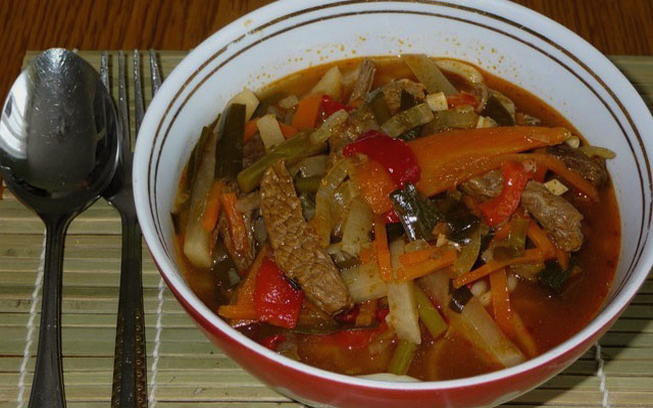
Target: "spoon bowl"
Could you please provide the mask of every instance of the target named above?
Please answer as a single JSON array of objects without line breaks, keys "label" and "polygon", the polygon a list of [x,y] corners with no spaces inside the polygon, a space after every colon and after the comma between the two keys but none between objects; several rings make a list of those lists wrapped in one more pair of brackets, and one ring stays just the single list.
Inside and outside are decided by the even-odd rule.
[{"label": "spoon bowl", "polygon": [[0,172],[10,190],[21,202],[35,211],[46,224],[46,241],[41,318],[36,364],[30,399],[29,407],[65,407],[61,353],[61,285],[65,231],[73,218],[93,203],[110,182],[118,164],[119,150],[119,123],[114,105],[97,72],[86,62],[74,53],[64,49],[50,49],[37,56],[15,81],[6,100],[0,119]]}]

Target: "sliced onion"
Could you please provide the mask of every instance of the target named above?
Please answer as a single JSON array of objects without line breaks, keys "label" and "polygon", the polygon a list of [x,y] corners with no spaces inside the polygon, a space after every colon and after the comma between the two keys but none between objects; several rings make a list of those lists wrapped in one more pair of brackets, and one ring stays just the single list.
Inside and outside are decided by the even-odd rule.
[{"label": "sliced onion", "polygon": [[484,78],[480,71],[471,65],[460,61],[448,59],[439,59],[435,62],[439,68],[445,71],[450,72],[461,77],[470,85],[474,88],[476,96],[479,97],[479,104],[476,109],[477,113],[484,110],[489,94],[488,87],[486,86]]}]

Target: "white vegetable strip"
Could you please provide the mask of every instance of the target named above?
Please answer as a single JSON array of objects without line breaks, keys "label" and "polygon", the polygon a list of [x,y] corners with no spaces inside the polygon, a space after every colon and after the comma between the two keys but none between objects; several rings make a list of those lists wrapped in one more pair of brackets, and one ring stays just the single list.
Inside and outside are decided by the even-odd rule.
[{"label": "white vegetable strip", "polygon": [[227,107],[231,104],[242,104],[246,106],[245,122],[251,118],[259,103],[257,96],[249,89],[246,88],[238,94],[233,97],[226,105]]},{"label": "white vegetable strip", "polygon": [[210,243],[210,233],[204,229],[201,222],[205,209],[207,196],[212,186],[215,166],[215,156],[216,134],[212,131],[209,139],[206,143],[204,149],[201,153],[200,162],[195,180],[191,189],[191,202],[189,212],[189,217],[185,237],[183,251],[186,256],[192,264],[198,267],[208,268],[211,264]]},{"label": "white vegetable strip", "polygon": [[386,283],[381,279],[376,262],[371,262],[363,265],[353,267],[343,271],[341,275],[354,302],[357,303],[369,300],[379,299],[387,295],[387,288]]},{"label": "white vegetable strip", "polygon": [[310,92],[312,94],[326,94],[339,101],[342,91],[342,74],[338,67],[334,66],[325,73],[320,80],[313,88]]},{"label": "white vegetable strip", "polygon": [[369,235],[373,225],[374,216],[368,205],[360,198],[352,199],[347,217],[344,224],[342,239],[342,249],[353,256],[358,256],[362,245],[370,242]]},{"label": "white vegetable strip", "polygon": [[256,121],[256,125],[259,131],[260,136],[267,152],[285,140],[275,115],[271,114],[267,114]]},{"label": "white vegetable strip", "polygon": [[[408,341],[417,344],[421,344],[421,337],[417,305],[414,294],[413,281],[406,281],[402,282],[387,282],[387,296],[389,309],[389,313],[386,319],[387,323],[394,329],[400,339]],[[390,250],[393,270],[396,270],[400,265],[399,256],[404,253],[404,241],[400,239],[390,243]]]}]

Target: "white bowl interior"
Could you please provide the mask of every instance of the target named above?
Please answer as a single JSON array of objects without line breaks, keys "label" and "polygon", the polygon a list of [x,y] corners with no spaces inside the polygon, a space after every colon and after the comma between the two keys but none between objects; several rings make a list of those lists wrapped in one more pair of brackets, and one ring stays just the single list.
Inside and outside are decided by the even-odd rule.
[{"label": "white bowl interior", "polygon": [[[644,279],[651,264],[650,244],[647,239],[651,210],[651,176],[648,159],[653,122],[647,109],[632,87],[605,57],[562,27],[526,9],[507,2],[497,0],[478,2],[466,1],[451,3],[358,2],[326,4],[303,10],[299,2],[284,1],[259,10],[227,27],[194,50],[169,77],[149,109],[138,139],[134,180],[139,217],[150,248],[164,274],[183,295],[215,324],[226,330],[231,330],[200,303],[185,283],[176,266],[170,210],[180,172],[200,134],[201,127],[213,120],[229,98],[246,86],[255,89],[295,71],[329,61],[352,57],[414,53],[453,57],[471,62],[534,93],[560,112],[593,144],[610,148],[618,154],[608,164],[619,199],[622,228],[622,242],[619,266],[606,308],[592,324],[569,342],[578,342],[595,331],[620,309]],[[551,358],[556,349],[538,358]]]}]

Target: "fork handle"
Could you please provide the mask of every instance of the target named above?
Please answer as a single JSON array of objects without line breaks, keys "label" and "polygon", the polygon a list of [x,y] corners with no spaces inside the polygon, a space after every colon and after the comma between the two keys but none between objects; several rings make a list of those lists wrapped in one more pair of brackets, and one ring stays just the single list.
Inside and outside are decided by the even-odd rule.
[{"label": "fork handle", "polygon": [[145,332],[142,289],[142,256],[141,231],[136,217],[132,214],[121,213],[122,231],[122,247],[119,300],[116,337],[112,397],[111,408],[136,408],[147,407],[147,374],[145,340]]},{"label": "fork handle", "polygon": [[68,215],[41,215],[46,227],[46,239],[40,326],[36,363],[29,403],[29,408],[66,408],[64,387],[61,342],[61,307],[62,275],[65,233],[74,215]]}]

